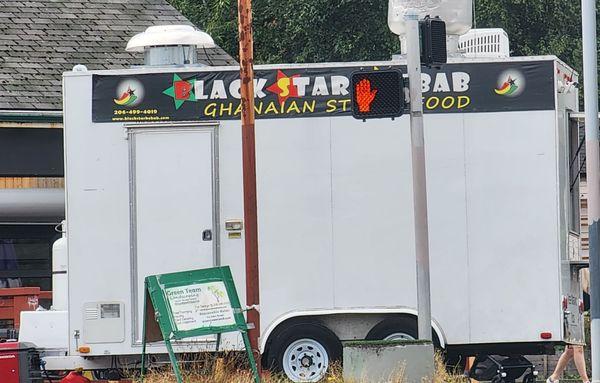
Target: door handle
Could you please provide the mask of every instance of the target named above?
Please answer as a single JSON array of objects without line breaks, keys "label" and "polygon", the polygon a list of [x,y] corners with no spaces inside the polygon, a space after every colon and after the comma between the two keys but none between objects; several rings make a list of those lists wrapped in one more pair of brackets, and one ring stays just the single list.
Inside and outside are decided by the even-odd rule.
[{"label": "door handle", "polygon": [[211,241],[212,239],[212,231],[211,229],[207,229],[202,232],[202,240],[205,241]]}]

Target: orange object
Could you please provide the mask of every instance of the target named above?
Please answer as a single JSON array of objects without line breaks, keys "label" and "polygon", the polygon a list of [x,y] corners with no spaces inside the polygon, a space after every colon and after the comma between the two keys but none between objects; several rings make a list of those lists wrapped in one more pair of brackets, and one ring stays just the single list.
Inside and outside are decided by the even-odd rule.
[{"label": "orange object", "polygon": [[87,378],[82,375],[81,371],[71,371],[67,376],[60,381],[60,383],[90,383],[91,381]]},{"label": "orange object", "polygon": [[91,352],[91,348],[88,346],[81,346],[78,348],[78,352],[81,353],[89,353]]},{"label": "orange object", "polygon": [[20,313],[23,311],[35,311],[39,305],[39,297],[41,292],[39,287],[22,287],[18,288],[4,288],[0,289],[0,320],[12,320],[15,329],[19,329],[20,325]]}]

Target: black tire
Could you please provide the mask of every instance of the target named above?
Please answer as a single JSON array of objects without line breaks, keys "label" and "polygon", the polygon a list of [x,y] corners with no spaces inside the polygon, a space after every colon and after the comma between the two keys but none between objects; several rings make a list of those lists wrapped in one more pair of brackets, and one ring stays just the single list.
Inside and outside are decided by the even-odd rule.
[{"label": "black tire", "polygon": [[118,369],[111,368],[113,369],[102,369],[94,370],[93,369],[92,374],[95,379],[102,380],[106,380],[110,381],[119,380],[122,378],[126,377],[126,376],[123,372]]},{"label": "black tire", "polygon": [[[395,333],[403,333],[410,336],[414,339],[418,339],[418,327],[417,318],[413,317],[393,317],[382,320],[370,330],[365,339],[368,340],[382,340]],[[432,330],[433,344],[437,351],[441,349],[440,343],[437,334]]]},{"label": "black tire", "polygon": [[416,339],[418,338],[418,327],[416,319],[405,317],[394,317],[392,318],[384,319],[372,328],[366,336],[366,340],[382,340],[393,334],[402,333]]},{"label": "black tire", "polygon": [[[334,333],[326,327],[317,322],[303,322],[293,324],[276,333],[270,347],[269,353],[269,357],[272,367],[275,371],[285,372],[284,363],[284,355],[289,346],[295,342],[304,339],[309,339],[319,343],[325,350],[330,363],[336,361],[340,361],[342,356],[342,345],[340,341]],[[289,379],[293,381],[293,377],[286,373]]]}]

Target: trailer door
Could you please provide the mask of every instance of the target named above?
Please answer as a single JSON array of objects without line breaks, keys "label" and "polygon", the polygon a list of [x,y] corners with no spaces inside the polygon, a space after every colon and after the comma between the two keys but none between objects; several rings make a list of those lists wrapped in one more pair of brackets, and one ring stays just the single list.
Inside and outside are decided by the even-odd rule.
[{"label": "trailer door", "polygon": [[134,326],[137,330],[134,343],[139,343],[143,319],[142,314],[144,291],[144,278],[149,275],[213,267],[216,259],[216,240],[212,237],[216,234],[215,205],[215,183],[214,127],[179,128],[167,127],[160,129],[137,129],[130,132],[130,156],[132,238],[132,257],[133,285]]}]

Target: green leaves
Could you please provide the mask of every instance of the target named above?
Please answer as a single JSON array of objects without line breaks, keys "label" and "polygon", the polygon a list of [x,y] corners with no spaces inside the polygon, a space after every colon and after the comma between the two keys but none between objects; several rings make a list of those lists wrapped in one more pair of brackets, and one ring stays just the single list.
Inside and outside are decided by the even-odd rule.
[{"label": "green leaves", "polygon": [[[390,32],[387,26],[387,0],[254,0],[253,5],[253,21],[255,45],[255,62],[260,63],[278,63],[375,60],[389,59],[393,53],[399,52],[398,38]],[[237,0],[170,0],[171,4],[179,10],[195,24],[210,34],[220,46],[236,58],[238,49],[237,34]]]},{"label": "green leaves", "polygon": [[582,75],[582,55],[581,14],[580,1],[568,0],[477,0],[475,11],[478,28],[502,28],[506,30],[510,39],[512,55],[516,56],[539,55],[555,55],[575,69],[578,73]]},{"label": "green leaves", "polygon": [[[389,31],[387,24],[387,0],[253,0],[255,51],[255,63],[289,63],[386,60],[401,49],[398,38]],[[571,0],[475,0],[475,23],[478,28],[505,28],[510,38],[512,54],[516,56],[555,54],[582,74],[581,28],[580,2]],[[170,0],[171,4],[197,25],[208,32],[222,48],[235,57],[238,51],[237,30],[237,0]]]}]

